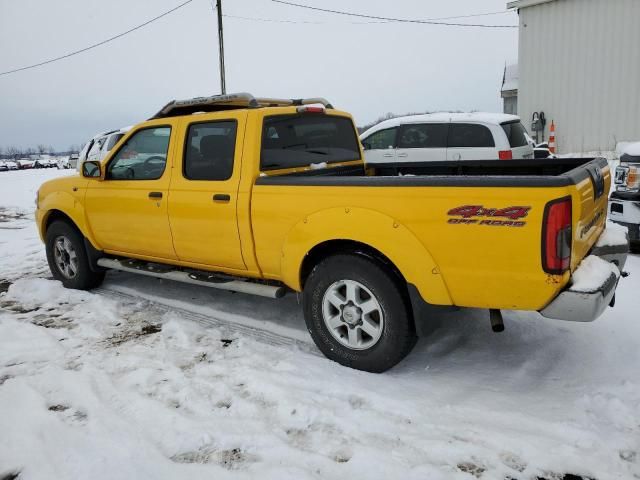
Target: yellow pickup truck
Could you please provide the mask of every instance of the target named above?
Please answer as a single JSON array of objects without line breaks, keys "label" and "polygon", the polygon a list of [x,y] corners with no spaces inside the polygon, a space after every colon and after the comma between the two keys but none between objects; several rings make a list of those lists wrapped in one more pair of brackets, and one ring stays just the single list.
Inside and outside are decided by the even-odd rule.
[{"label": "yellow pickup truck", "polygon": [[605,233],[610,171],[605,159],[563,159],[375,164],[367,167],[352,118],[320,98],[291,100],[257,98],[245,93],[170,102],[152,118],[132,128],[101,162],[84,162],[81,175],[44,182],[37,195],[37,222],[53,276],[69,288],[89,289],[100,284],[109,268],[166,279],[276,298],[290,291],[302,292],[304,317],[311,336],[324,355],[346,366],[374,372],[385,371],[407,355],[419,335],[426,335],[437,319],[462,306],[487,309],[494,331],[503,329],[500,309],[537,311],[549,318],[592,322],[612,301],[626,258],[629,240]]}]

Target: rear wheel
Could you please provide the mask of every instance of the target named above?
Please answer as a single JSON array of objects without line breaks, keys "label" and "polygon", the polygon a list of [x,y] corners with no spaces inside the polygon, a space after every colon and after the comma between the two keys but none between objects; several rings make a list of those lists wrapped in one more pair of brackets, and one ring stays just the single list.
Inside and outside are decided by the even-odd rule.
[{"label": "rear wheel", "polygon": [[65,287],[74,289],[87,290],[99,286],[104,278],[104,272],[94,272],[90,268],[83,237],[75,228],[65,221],[54,221],[46,231],[46,252],[50,269],[54,278],[62,282]]},{"label": "rear wheel", "polygon": [[313,269],[305,285],[303,295],[305,319],[309,331],[318,348],[330,359],[348,367],[371,372],[382,372],[394,366],[406,356],[415,344],[416,338],[410,311],[396,279],[383,266],[371,259],[354,254],[340,254],[325,259]]}]

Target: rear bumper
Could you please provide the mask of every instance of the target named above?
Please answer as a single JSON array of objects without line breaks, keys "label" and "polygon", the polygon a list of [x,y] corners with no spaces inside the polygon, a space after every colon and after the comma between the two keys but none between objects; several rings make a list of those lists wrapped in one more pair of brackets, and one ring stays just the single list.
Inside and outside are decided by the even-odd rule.
[{"label": "rear bumper", "polygon": [[583,322],[591,322],[598,318],[609,305],[613,306],[615,292],[621,272],[624,267],[629,249],[629,241],[624,245],[597,247],[592,250],[590,254],[617,265],[616,273],[612,272],[597,285],[587,291],[582,291],[573,290],[571,285],[560,293],[550,304],[540,311],[544,317],[561,320]]},{"label": "rear bumper", "polygon": [[609,201],[609,219],[612,221],[627,227],[629,231],[629,237],[632,242],[640,242],[640,200],[635,200],[619,198],[612,196]]},{"label": "rear bumper", "polygon": [[572,291],[570,288],[562,292],[546,307],[539,312],[543,315],[548,318],[570,321],[585,322],[590,322],[598,318],[611,303],[614,296],[619,276],[612,273],[606,281],[593,292],[580,292]]}]

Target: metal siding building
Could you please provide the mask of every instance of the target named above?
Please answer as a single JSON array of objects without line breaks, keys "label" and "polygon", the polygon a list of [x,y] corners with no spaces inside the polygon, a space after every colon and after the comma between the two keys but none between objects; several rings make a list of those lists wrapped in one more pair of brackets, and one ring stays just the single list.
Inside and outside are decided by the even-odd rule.
[{"label": "metal siding building", "polygon": [[533,112],[544,111],[547,121],[545,136],[547,140],[551,120],[555,120],[557,145],[559,153],[598,151],[614,151],[618,141],[640,141],[640,0],[521,0],[509,3],[508,8],[519,8],[519,60],[518,111],[525,124],[529,126]]}]

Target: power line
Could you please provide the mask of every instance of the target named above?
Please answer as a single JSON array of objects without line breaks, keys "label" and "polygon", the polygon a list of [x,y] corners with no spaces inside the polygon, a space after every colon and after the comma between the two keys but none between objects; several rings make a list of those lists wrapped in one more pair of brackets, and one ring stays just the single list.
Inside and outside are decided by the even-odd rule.
[{"label": "power line", "polygon": [[[351,24],[358,25],[383,24],[396,23],[393,21],[386,20],[374,21],[362,21],[338,22],[310,21],[267,18],[242,16],[241,15],[223,14],[224,17],[249,21],[260,22],[299,24],[322,25],[334,25],[338,24],[351,25]],[[468,15],[433,18],[425,19],[431,21],[447,20],[454,19],[476,17],[512,13],[512,11],[506,10],[500,11],[472,14]]]},{"label": "power line", "polygon": [[[272,2],[322,12],[355,17],[372,19],[375,20],[383,20],[391,22],[408,23],[424,24],[448,26],[467,27],[492,28],[518,28],[518,25],[498,25],[476,24],[445,22],[438,21],[438,19],[411,19],[387,17],[341,11],[328,9],[295,3],[283,0],[271,0]],[[465,18],[465,16],[461,17],[449,17],[449,19],[458,18]],[[485,15],[487,14],[478,14],[469,16],[478,16]]]},{"label": "power line", "polygon": [[31,65],[3,72],[0,72],[0,76],[2,76],[26,70],[35,68],[74,56],[110,42],[148,25],[162,18],[194,1],[192,0],[186,0],[186,1],[167,11],[139,25],[119,34],[89,46],[66,54],[58,57],[47,60]]},{"label": "power line", "polygon": [[[322,25],[331,24],[335,25],[335,22],[309,21],[266,18],[250,17],[235,15],[223,14],[224,17],[243,20],[261,22],[285,23],[294,24],[305,24]],[[342,24],[380,24],[393,23],[388,21],[365,21],[359,22],[345,22]]]}]

